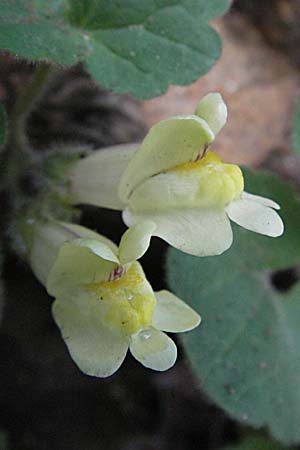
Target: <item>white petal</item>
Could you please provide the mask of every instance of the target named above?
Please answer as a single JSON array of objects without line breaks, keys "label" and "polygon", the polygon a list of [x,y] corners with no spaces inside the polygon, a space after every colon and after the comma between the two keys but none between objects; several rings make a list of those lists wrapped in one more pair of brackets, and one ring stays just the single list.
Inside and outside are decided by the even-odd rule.
[{"label": "white petal", "polygon": [[57,257],[59,249],[64,242],[80,238],[84,238],[96,240],[105,243],[116,255],[117,249],[116,245],[108,239],[84,227],[74,224],[54,221],[44,224],[35,226],[32,246],[30,256],[30,263],[33,270],[38,279],[45,285],[51,269]]},{"label": "white petal", "polygon": [[247,229],[255,232],[273,237],[279,236],[283,233],[284,227],[283,223],[277,212],[270,208],[254,201],[242,199],[241,200],[237,200],[230,203],[227,208],[227,212],[230,218],[239,225]]},{"label": "white petal", "polygon": [[47,289],[50,295],[52,295],[57,298],[68,298],[79,285],[103,281],[108,279],[109,275],[116,265],[116,263],[102,259],[102,258],[94,254],[90,249],[85,246],[80,246],[75,244],[70,241],[62,245],[58,253],[58,255],[47,279]]},{"label": "white petal", "polygon": [[118,192],[118,187],[120,179],[138,145],[139,144],[125,144],[95,151],[89,156],[78,161],[73,167],[70,174],[70,185],[71,201],[75,204],[87,204],[119,210],[124,207],[124,203],[119,199]]},{"label": "white petal", "polygon": [[81,247],[85,247],[89,249],[95,255],[107,261],[116,262],[114,263],[119,264],[119,260],[117,256],[116,255],[107,244],[98,240],[89,239],[85,239],[81,238],[82,239],[75,239],[71,241],[72,245],[75,245]]},{"label": "white petal", "polygon": [[93,310],[84,311],[84,304],[81,310],[72,303],[62,302],[56,300],[53,305],[53,312],[54,318],[61,331],[63,339],[64,339],[72,358],[83,373],[98,377],[107,377],[113,374],[121,365],[126,355],[129,342],[125,337],[114,333],[110,330],[102,325],[99,315]]},{"label": "white petal", "polygon": [[128,206],[132,212],[140,212],[158,210],[164,210],[168,208],[185,208],[199,206],[204,199],[203,198],[202,191],[200,187],[201,183],[201,174],[196,173],[182,174],[169,172],[154,176],[141,183],[133,192],[129,199]]},{"label": "white petal", "polygon": [[177,165],[194,160],[203,149],[205,145],[211,143],[214,138],[214,134],[204,120],[195,115],[188,115],[184,116],[176,116],[162,121],[152,127],[139,148],[130,161],[121,179],[119,189],[119,195],[121,200],[126,203],[134,188],[146,179],[152,176],[160,173]]},{"label": "white petal", "polygon": [[100,234],[95,231],[90,230],[90,229],[74,223],[71,223],[59,222],[60,226],[67,227],[69,231],[72,231],[73,235],[73,237],[68,238],[71,239],[90,239],[92,240],[101,242],[111,249],[114,254],[117,255],[119,250],[117,245],[109,239],[101,234]]},{"label": "white petal", "polygon": [[130,345],[130,350],[133,356],[146,367],[159,371],[165,371],[175,364],[177,357],[177,348],[174,342],[164,333],[154,328],[149,328],[140,332],[132,337],[132,341]]},{"label": "white petal", "polygon": [[163,290],[155,293],[157,304],[154,312],[153,321],[153,325],[158,329],[169,332],[182,332],[190,330],[199,325],[201,320],[200,316],[190,307],[184,302],[167,290]]},{"label": "white petal", "polygon": [[156,227],[155,223],[151,221],[144,221],[146,222],[141,222],[129,228],[123,235],[120,242],[119,249],[119,256],[121,264],[125,264],[133,261],[138,259],[146,252],[148,248],[150,243],[151,237]]},{"label": "white petal", "polygon": [[200,101],[198,105],[196,110],[196,114],[207,122],[209,126],[215,135],[222,129],[226,122],[227,118],[227,109],[226,105],[223,100],[221,95],[218,93],[209,93]]},{"label": "white petal", "polygon": [[280,208],[280,206],[274,201],[270,199],[264,197],[251,194],[244,191],[241,195],[241,198],[246,200],[250,200],[261,204],[265,206],[273,208],[279,210]]},{"label": "white petal", "polygon": [[157,236],[162,238],[174,247],[184,252],[197,256],[204,256],[217,255],[222,253],[230,247],[232,243],[232,231],[231,226],[225,211],[220,209],[214,210],[204,208],[200,209],[177,209],[158,212],[152,212],[140,214],[136,214],[132,213],[127,209],[123,211],[123,219],[128,227],[139,221],[149,220],[153,220],[157,227],[152,236]]},{"label": "white petal", "polygon": [[86,239],[96,240],[105,244],[117,255],[118,249],[117,245],[112,242],[111,240],[100,234],[90,229],[77,224],[61,222],[57,223],[62,227],[68,230],[69,236],[66,240],[77,239],[81,239],[79,238]]}]

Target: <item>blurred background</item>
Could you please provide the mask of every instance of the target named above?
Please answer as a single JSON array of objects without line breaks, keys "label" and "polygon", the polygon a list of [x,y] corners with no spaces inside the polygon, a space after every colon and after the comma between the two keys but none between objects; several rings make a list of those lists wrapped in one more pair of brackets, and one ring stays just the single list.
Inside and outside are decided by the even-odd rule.
[{"label": "blurred background", "polygon": [[[220,449],[233,443],[238,437],[236,424],[201,392],[201,385],[194,378],[181,350],[176,367],[166,373],[160,374],[146,370],[129,356],[117,374],[106,380],[90,378],[79,371],[70,358],[51,315],[51,300],[23,262],[14,253],[5,260],[5,291],[7,299],[0,331],[0,429],[7,432],[10,450],[179,450]],[[193,113],[200,97],[211,91],[220,91],[228,106],[230,118],[212,147],[227,160],[251,167],[267,167],[290,179],[299,179],[300,169],[290,151],[292,114],[299,85],[300,53],[300,0],[236,0],[228,15],[211,23],[220,33],[223,43],[223,55],[208,74],[189,87],[171,87],[166,94],[149,101],[141,102],[126,96],[119,96],[103,90],[92,81],[80,65],[67,70],[59,69],[52,75],[48,89],[28,121],[28,133],[31,143],[37,152],[56,150],[63,144],[73,146],[82,145],[95,149],[119,143],[137,141],[143,137],[150,126],[163,118],[176,114]],[[0,57],[0,99],[9,111],[35,69],[34,65],[26,64],[2,53]],[[117,242],[125,228],[118,213],[84,207],[81,223],[105,234]],[[143,259],[146,273],[155,290],[165,287],[164,266],[165,244],[155,239],[150,250]],[[24,188],[34,195],[36,182],[28,176],[24,180]],[[5,227],[5,213],[0,220]],[[1,198],[1,205],[5,207],[5,198]]]}]

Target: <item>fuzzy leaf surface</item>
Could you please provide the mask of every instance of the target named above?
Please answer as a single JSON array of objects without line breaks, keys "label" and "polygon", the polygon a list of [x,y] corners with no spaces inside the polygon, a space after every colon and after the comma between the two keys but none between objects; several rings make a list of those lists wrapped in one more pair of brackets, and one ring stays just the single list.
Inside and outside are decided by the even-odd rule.
[{"label": "fuzzy leaf surface", "polygon": [[128,92],[140,98],[150,98],[165,92],[170,84],[186,85],[194,81],[209,70],[221,53],[221,40],[215,31],[208,25],[208,21],[226,11],[230,4],[229,0],[147,0],[121,0],[117,2],[108,2],[104,0],[56,0],[49,2],[42,0],[3,0],[1,6],[0,29],[0,48],[8,50],[19,56],[33,60],[47,59],[59,64],[71,64],[84,60],[92,76],[107,89],[112,89],[118,93]]},{"label": "fuzzy leaf surface", "polygon": [[66,0],[55,0],[51,2],[43,0],[1,0],[0,28],[0,48],[10,51],[16,55],[16,56],[32,60],[48,60],[60,64],[73,64],[84,57],[87,53],[88,49],[87,43],[82,32],[71,26],[65,18],[64,12],[66,7]]}]

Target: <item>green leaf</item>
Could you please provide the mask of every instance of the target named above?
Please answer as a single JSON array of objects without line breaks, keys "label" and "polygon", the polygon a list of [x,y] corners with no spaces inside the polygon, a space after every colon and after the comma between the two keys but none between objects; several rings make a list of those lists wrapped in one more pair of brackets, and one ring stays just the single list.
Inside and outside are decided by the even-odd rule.
[{"label": "green leaf", "polygon": [[[230,250],[218,257],[198,258],[170,249],[167,262],[169,284],[174,293],[188,302],[202,315],[203,323],[198,329],[183,336],[184,347],[205,392],[220,406],[236,419],[255,427],[267,426],[276,439],[288,444],[300,441],[300,290],[299,286],[300,238],[300,204],[293,187],[270,174],[264,172],[257,174],[246,172],[246,191],[263,195],[277,201],[282,207],[280,213],[285,223],[285,232],[283,236],[275,239],[252,233],[240,227],[234,227],[234,243]],[[296,269],[277,273],[276,280],[291,282],[288,291],[279,291],[274,285],[274,272],[290,268]]]},{"label": "green leaf", "polygon": [[267,438],[255,433],[254,433],[249,436],[245,437],[242,441],[242,442],[236,445],[229,446],[223,449],[224,450],[284,450],[284,448],[279,444],[274,442]]},{"label": "green leaf", "polygon": [[170,84],[189,84],[208,71],[220,55],[221,41],[216,32],[208,26],[207,21],[225,12],[231,0],[147,0],[123,0],[116,2],[109,2],[105,0],[56,0],[50,3],[43,0],[3,0],[1,7],[0,30],[0,46],[15,53],[20,56],[31,59],[47,59],[62,64],[71,64],[80,60],[85,61],[88,69],[96,80],[105,87],[119,93],[130,92],[137,97],[150,98],[164,92]]},{"label": "green leaf", "polygon": [[[92,51],[87,60],[87,66],[93,76],[107,88],[111,88],[120,93],[128,90],[138,97],[147,98],[158,95],[164,92],[170,84],[189,84],[207,72],[220,55],[221,43],[217,34],[206,23],[206,17],[214,16],[220,10],[218,1],[185,1],[177,2],[165,0],[159,2],[159,7],[155,6],[155,1],[142,2],[136,1],[127,2],[126,8],[118,14],[108,10],[105,22],[105,26],[91,32],[91,41]],[[221,2],[225,8],[227,2]]]},{"label": "green leaf", "polygon": [[2,145],[5,143],[6,137],[6,113],[4,108],[2,104],[0,102],[0,145]]},{"label": "green leaf", "polygon": [[83,33],[69,25],[63,15],[65,8],[66,0],[60,0],[48,1],[42,0],[1,0],[0,28],[0,47],[16,54],[16,56],[33,60],[46,59],[59,64],[73,64],[84,57],[88,51],[88,45]]},{"label": "green leaf", "polygon": [[295,155],[299,160],[300,158],[300,93],[296,98],[293,115],[292,122],[292,147]]}]

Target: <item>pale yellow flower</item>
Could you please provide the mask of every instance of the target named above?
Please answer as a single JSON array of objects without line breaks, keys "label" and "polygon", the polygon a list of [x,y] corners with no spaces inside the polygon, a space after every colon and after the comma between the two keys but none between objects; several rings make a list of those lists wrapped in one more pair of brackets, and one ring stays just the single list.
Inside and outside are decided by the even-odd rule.
[{"label": "pale yellow flower", "polygon": [[56,298],[53,304],[53,316],[60,329],[71,356],[80,369],[87,374],[99,377],[106,377],[114,373],[121,365],[129,348],[134,357],[145,366],[160,371],[168,370],[176,362],[177,352],[175,343],[162,331],[173,332],[181,332],[193,329],[200,323],[200,316],[183,302],[171,293],[165,290],[154,293],[140,265],[136,260],[147,250],[154,223],[143,222],[133,227],[124,234],[118,247],[108,239],[81,226],[64,223],[51,223],[37,227],[34,237],[30,261],[35,274],[46,287],[49,294]]},{"label": "pale yellow flower", "polygon": [[280,236],[283,232],[283,222],[275,210],[280,207],[272,200],[245,192],[243,174],[238,166],[224,163],[220,157],[208,149],[216,135],[226,122],[227,112],[226,106],[219,94],[213,93],[203,98],[199,104],[195,115],[176,116],[162,121],[152,127],[140,146],[118,146],[99,151],[76,164],[71,171],[71,193],[74,203],[87,203],[109,208],[123,210],[123,220],[129,227],[141,221],[152,221],[155,225],[152,235],[160,237],[176,248],[193,255],[202,256],[221,254],[231,246],[233,238],[230,219],[248,230],[274,237]]}]

